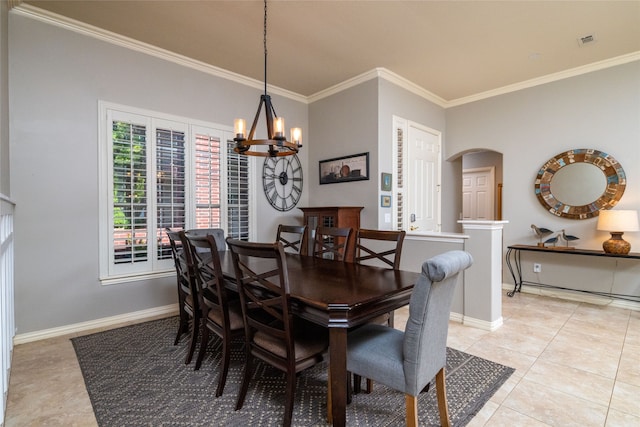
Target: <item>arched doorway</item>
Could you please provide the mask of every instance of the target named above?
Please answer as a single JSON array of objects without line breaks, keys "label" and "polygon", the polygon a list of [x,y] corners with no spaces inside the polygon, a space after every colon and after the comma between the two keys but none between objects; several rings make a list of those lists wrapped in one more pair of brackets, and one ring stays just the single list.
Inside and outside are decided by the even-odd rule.
[{"label": "arched doorway", "polygon": [[462,154],[462,212],[461,219],[470,220],[502,220],[502,184],[503,180],[502,153],[488,150],[479,150]]}]

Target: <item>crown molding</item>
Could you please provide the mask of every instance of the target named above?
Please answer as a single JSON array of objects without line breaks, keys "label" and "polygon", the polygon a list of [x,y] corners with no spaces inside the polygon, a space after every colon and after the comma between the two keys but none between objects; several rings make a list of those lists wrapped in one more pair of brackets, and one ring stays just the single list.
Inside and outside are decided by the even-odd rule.
[{"label": "crown molding", "polygon": [[[308,104],[340,92],[375,78],[382,78],[441,107],[446,109],[513,92],[612,67],[640,60],[640,51],[628,54],[525,81],[469,96],[448,101],[385,68],[375,68],[309,96],[302,95],[276,86],[268,85],[268,91],[304,104]],[[235,73],[155,46],[41,9],[31,5],[22,3],[22,0],[9,0],[11,12],[107,42],[152,56],[217,77],[261,90],[264,88],[264,82]]]},{"label": "crown molding", "polygon": [[375,78],[381,78],[390,82],[402,88],[442,107],[446,107],[446,100],[432,93],[401,76],[385,68],[380,67],[368,71],[340,83],[318,92],[308,97],[308,102],[311,103],[335,94]]},{"label": "crown molding", "polygon": [[570,69],[506,86],[496,89],[457,99],[446,102],[445,108],[454,107],[481,100],[549,83],[616,66],[640,60],[640,51],[636,51],[631,53]]},{"label": "crown molding", "polygon": [[309,103],[312,103],[335,94],[373,79],[378,77],[377,69],[373,69],[368,71],[354,77],[311,95],[307,98]]},{"label": "crown molding", "polygon": [[447,104],[446,100],[431,92],[395,73],[385,68],[377,68],[380,77],[403,88],[408,91],[417,95],[435,104],[446,108]]},{"label": "crown molding", "polygon": [[[119,46],[165,60],[186,67],[247,86],[263,90],[264,82],[235,73],[155,46],[118,34],[66,17],[26,4],[21,4],[12,9],[12,13],[18,14],[36,20]],[[308,103],[307,97],[279,87],[268,85],[268,91],[272,94],[276,94],[305,104]]]},{"label": "crown molding", "polygon": [[8,10],[10,10],[18,6],[22,3],[22,0],[7,0]]}]

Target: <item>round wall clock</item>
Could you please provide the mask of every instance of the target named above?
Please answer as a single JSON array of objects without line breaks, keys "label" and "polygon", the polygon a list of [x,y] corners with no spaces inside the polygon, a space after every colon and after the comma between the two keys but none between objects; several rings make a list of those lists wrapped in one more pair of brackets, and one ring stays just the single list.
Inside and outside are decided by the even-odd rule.
[{"label": "round wall clock", "polygon": [[276,209],[280,211],[288,211],[295,207],[302,194],[303,182],[303,176],[301,164],[296,154],[291,156],[273,157],[266,157],[263,167],[263,188],[266,196],[271,205]]}]

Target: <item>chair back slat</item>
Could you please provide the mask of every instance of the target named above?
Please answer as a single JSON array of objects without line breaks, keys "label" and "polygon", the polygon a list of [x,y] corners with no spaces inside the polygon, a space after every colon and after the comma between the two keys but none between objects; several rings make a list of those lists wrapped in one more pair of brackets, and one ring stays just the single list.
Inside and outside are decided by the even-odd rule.
[{"label": "chair back slat", "polygon": [[276,241],[281,242],[285,251],[293,252],[299,254],[305,246],[306,226],[290,225],[279,224],[277,232]]},{"label": "chair back slat", "polygon": [[341,261],[345,261],[347,255],[350,251],[350,237],[353,230],[351,227],[330,227],[318,226],[315,231],[315,235],[313,256],[320,258],[326,258]]},{"label": "chair back slat", "polygon": [[[403,243],[406,233],[405,231],[373,230],[367,229],[359,229],[357,233],[356,242],[356,262],[368,264],[373,260],[397,270],[400,268],[400,263],[402,251]],[[388,246],[392,243],[392,247]]]},{"label": "chair back slat", "polygon": [[178,281],[179,291],[183,292],[190,293],[189,275],[187,263],[181,238],[180,237],[180,230],[172,230],[168,228],[165,230],[169,239],[173,259]]},{"label": "chair back slat", "polygon": [[[184,243],[189,249],[189,265],[196,289],[198,301],[202,307],[206,306],[210,309],[215,309],[220,315],[223,321],[222,327],[224,328],[229,324],[228,303],[227,291],[224,285],[224,280],[222,272],[219,252],[215,237],[211,234],[201,236],[183,233]],[[206,288],[207,292],[203,292]]]}]

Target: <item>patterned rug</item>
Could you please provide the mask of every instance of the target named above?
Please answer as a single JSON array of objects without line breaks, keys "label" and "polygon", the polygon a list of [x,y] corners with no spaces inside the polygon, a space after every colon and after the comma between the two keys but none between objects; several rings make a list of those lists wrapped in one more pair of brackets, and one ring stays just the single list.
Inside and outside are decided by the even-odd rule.
[{"label": "patterned rug", "polygon": [[[185,366],[186,336],[177,346],[173,345],[177,324],[177,316],[120,328],[72,339],[98,423],[101,427],[130,426],[276,426],[282,425],[284,397],[284,375],[266,364],[258,364],[243,407],[240,411],[233,411],[242,376],[244,356],[242,342],[238,341],[233,347],[230,370],[223,396],[215,398],[220,358],[221,341],[216,338],[209,345],[207,355],[199,371],[193,371],[194,362]],[[512,373],[514,369],[449,348],[447,352],[446,384],[450,416],[454,426],[465,426]],[[347,408],[347,426],[403,426],[405,417],[404,395],[375,383],[373,394],[362,393],[355,395]],[[319,365],[299,375],[293,414],[293,426],[326,426],[326,365]],[[439,426],[435,386],[419,396],[419,425],[424,426]]]}]

